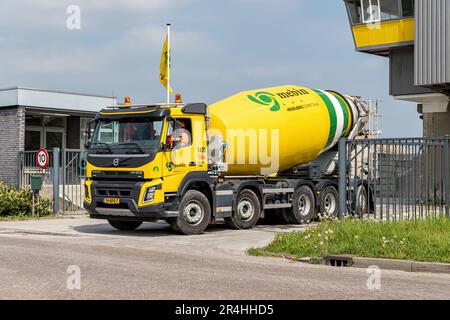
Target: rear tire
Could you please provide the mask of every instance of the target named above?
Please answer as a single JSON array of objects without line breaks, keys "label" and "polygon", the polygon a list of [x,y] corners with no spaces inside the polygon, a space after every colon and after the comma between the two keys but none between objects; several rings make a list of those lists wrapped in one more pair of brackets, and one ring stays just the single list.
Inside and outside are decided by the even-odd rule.
[{"label": "rear tire", "polygon": [[329,217],[337,217],[339,209],[338,204],[338,193],[335,187],[333,186],[327,186],[323,191],[322,189],[320,200],[320,212],[321,214],[325,214]]},{"label": "rear tire", "polygon": [[280,224],[290,224],[291,222],[290,218],[289,217],[291,214],[292,208],[283,208],[279,215],[278,216],[278,220]]},{"label": "rear tire", "polygon": [[354,203],[354,214],[359,217],[362,218],[364,215],[369,213],[368,206],[368,197],[367,190],[364,185],[361,184],[357,186],[355,194]]},{"label": "rear tire", "polygon": [[285,217],[293,224],[297,224],[308,223],[314,219],[315,215],[315,197],[313,192],[309,186],[303,185],[296,190],[293,195],[293,203],[292,210],[285,211]]},{"label": "rear tire", "polygon": [[232,216],[225,218],[226,224],[236,229],[249,229],[255,226],[261,214],[261,205],[258,196],[252,191],[248,189],[245,189],[240,192],[238,197],[236,206],[233,211]]},{"label": "rear tire", "polygon": [[131,231],[136,229],[143,223],[140,221],[124,221],[112,220],[108,220],[109,224],[113,227],[119,230],[124,231]]},{"label": "rear tire", "polygon": [[171,227],[176,231],[186,235],[200,234],[207,228],[211,220],[211,210],[209,201],[205,195],[199,191],[195,190],[189,190],[182,196],[180,211],[178,217],[170,221]]}]

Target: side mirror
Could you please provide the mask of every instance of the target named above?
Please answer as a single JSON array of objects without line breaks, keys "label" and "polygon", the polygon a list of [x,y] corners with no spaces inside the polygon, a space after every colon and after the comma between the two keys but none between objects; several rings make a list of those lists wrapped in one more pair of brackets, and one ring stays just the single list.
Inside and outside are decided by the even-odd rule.
[{"label": "side mirror", "polygon": [[96,120],[93,120],[89,121],[85,129],[85,140],[84,145],[85,149],[88,149],[90,147],[91,141],[91,127],[92,123]]}]

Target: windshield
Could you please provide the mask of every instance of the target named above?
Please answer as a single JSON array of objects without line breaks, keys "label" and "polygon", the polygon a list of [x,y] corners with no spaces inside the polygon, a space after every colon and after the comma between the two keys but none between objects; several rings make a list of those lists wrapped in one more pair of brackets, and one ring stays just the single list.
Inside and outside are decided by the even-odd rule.
[{"label": "windshield", "polygon": [[111,153],[113,152],[113,149],[129,149],[138,152],[143,153],[149,149],[158,150],[160,147],[161,137],[163,126],[163,119],[139,118],[124,118],[126,119],[110,120],[100,120],[96,124],[91,145],[91,149],[103,149]]}]

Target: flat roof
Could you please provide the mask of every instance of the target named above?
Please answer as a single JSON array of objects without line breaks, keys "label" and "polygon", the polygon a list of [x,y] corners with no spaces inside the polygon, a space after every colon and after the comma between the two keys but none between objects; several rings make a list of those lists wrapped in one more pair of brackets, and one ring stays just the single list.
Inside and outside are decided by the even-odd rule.
[{"label": "flat roof", "polygon": [[0,88],[0,108],[4,107],[19,106],[42,108],[49,109],[66,110],[74,112],[96,112],[105,107],[106,106],[117,105],[117,98],[113,96],[109,96],[89,94],[41,89],[29,88],[16,86],[14,87]]}]

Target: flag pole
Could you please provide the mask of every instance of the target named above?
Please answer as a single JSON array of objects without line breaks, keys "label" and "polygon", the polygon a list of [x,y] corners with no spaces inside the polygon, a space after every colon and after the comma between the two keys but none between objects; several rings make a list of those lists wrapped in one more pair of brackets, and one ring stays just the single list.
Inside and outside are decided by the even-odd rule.
[{"label": "flag pole", "polygon": [[167,102],[169,105],[170,101],[170,64],[171,58],[170,39],[170,28],[171,24],[169,22],[167,25],[167,68],[166,72],[167,76]]}]

